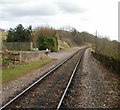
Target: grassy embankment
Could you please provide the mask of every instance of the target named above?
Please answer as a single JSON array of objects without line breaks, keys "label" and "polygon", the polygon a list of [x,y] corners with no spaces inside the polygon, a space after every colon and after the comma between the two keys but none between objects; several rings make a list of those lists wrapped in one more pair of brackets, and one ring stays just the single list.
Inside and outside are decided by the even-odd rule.
[{"label": "grassy embankment", "polygon": [[40,68],[41,67],[47,63],[48,63],[54,60],[55,59],[45,58],[47,59],[38,60],[40,61],[35,61],[31,63],[24,65],[20,64],[22,65],[16,65],[16,67],[9,68],[3,69],[1,74],[0,75],[0,79],[2,76],[2,81],[0,81],[0,82],[5,83],[9,82],[10,81],[14,80],[19,77],[29,72],[34,69]]},{"label": "grassy embankment", "polygon": [[[97,53],[93,53],[95,52],[91,53],[93,54],[94,58],[96,58],[101,64],[107,68],[107,70],[108,70],[114,73],[116,76],[118,80],[118,85],[120,84],[120,61],[112,58],[112,57],[105,56],[101,54]],[[118,90],[120,90],[120,86],[117,86],[118,88]]]},{"label": "grassy embankment", "polygon": [[100,62],[101,62],[102,66],[103,65],[111,71],[119,75],[120,75],[120,61],[112,58],[112,57],[105,56],[101,54],[97,53],[93,53],[95,52],[92,53],[95,58]]}]

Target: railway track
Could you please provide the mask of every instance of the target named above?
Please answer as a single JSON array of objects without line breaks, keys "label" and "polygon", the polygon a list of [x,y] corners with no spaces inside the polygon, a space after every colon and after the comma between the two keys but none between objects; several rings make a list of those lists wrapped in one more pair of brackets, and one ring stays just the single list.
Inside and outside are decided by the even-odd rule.
[{"label": "railway track", "polygon": [[48,72],[44,75],[42,77],[27,88],[14,98],[5,104],[1,107],[1,110],[5,109],[20,108],[18,109],[27,108],[53,108],[57,110],[59,110],[66,94],[69,87],[76,71],[79,64],[80,63],[85,50],[87,49],[85,48],[83,49],[81,49],[68,58],[63,61]]}]

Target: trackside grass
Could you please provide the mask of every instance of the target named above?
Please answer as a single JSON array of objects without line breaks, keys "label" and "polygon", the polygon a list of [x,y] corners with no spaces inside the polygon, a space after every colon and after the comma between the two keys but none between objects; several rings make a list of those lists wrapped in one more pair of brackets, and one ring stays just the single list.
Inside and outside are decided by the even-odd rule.
[{"label": "trackside grass", "polygon": [[45,58],[47,59],[38,60],[40,61],[35,61],[25,65],[16,65],[16,67],[9,68],[3,69],[1,75],[0,73],[0,77],[2,77],[2,81],[0,81],[0,82],[5,83],[9,82],[10,81],[15,80],[17,77],[22,76],[22,75],[27,73],[34,69],[40,68],[41,67],[47,63],[52,61],[55,59]]}]

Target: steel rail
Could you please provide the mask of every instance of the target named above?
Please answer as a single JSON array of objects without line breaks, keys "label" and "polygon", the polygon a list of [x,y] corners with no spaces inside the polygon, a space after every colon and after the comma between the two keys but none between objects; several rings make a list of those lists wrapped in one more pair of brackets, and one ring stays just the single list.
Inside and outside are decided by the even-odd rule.
[{"label": "steel rail", "polygon": [[83,53],[79,58],[74,69],[70,78],[66,87],[64,91],[58,104],[56,110],[59,110],[63,101],[66,94],[70,85],[75,74],[79,64],[80,64],[81,60],[83,56]]},{"label": "steel rail", "polygon": [[69,60],[70,59],[81,50],[84,49],[83,47],[82,49],[80,49],[69,57],[62,61],[57,65],[50,70],[39,79],[32,84],[20,93],[8,102],[0,108],[0,110],[3,110],[4,109],[12,103],[26,92],[29,90],[42,80],[46,77],[51,73],[61,66],[63,64]]}]

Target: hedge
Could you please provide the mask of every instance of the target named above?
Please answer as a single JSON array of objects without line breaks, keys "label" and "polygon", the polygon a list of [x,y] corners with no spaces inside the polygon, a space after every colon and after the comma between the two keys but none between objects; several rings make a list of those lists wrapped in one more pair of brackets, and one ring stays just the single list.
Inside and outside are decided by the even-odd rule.
[{"label": "hedge", "polygon": [[39,50],[46,50],[47,48],[53,52],[58,50],[58,45],[57,38],[56,37],[52,37],[41,35],[38,37],[38,46]]},{"label": "hedge", "polygon": [[117,60],[112,58],[112,57],[105,56],[101,54],[94,52],[93,51],[92,55],[106,67],[112,71],[118,74],[120,74],[120,61]]}]

